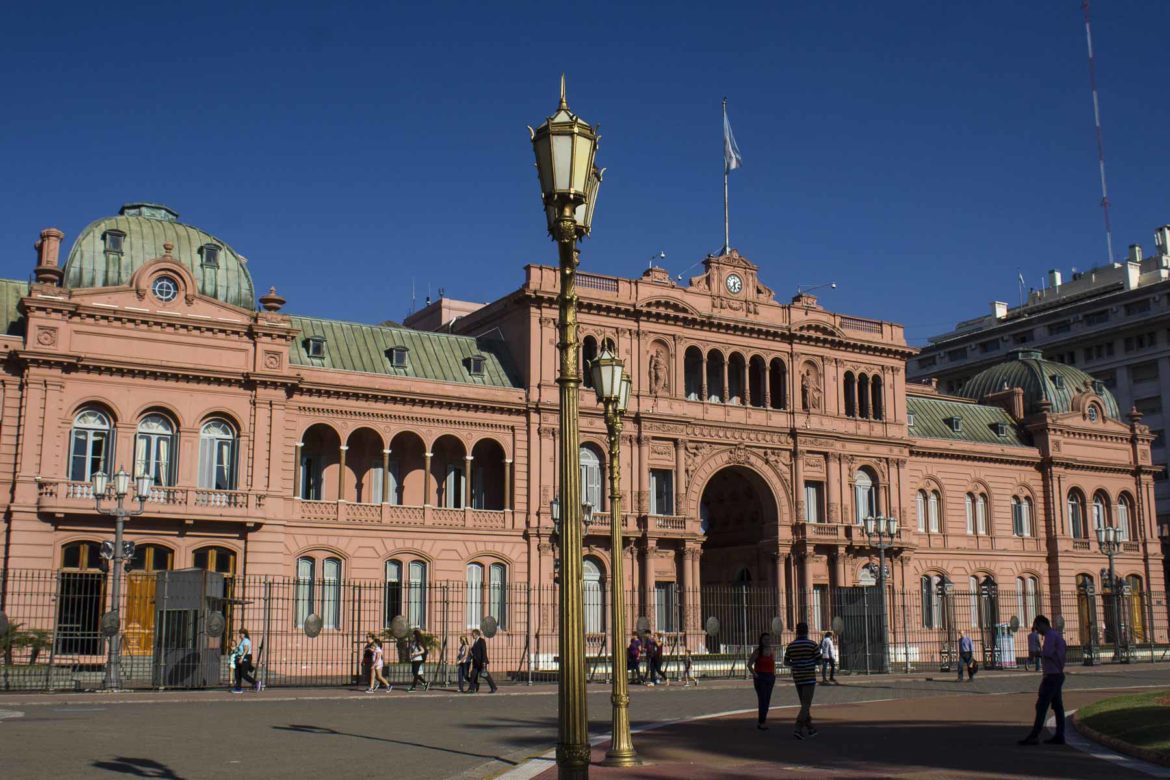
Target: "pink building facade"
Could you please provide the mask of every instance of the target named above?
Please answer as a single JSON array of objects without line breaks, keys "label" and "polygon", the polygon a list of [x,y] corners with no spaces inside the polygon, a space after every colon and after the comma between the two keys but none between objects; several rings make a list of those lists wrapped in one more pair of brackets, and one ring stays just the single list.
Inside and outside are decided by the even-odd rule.
[{"label": "pink building facade", "polygon": [[[3,282],[6,366],[0,387],[0,483],[6,500],[0,569],[90,571],[113,523],[94,511],[88,476],[95,470],[149,471],[156,480],[145,515],[128,526],[142,571],[201,566],[236,575],[393,582],[405,592],[426,582],[550,585],[556,578],[556,534],[549,507],[557,492],[556,268],[526,265],[519,289],[483,307],[442,299],[400,325],[365,325],[288,314],[274,290],[256,300],[250,265],[219,238],[179,221],[167,207],[133,203],[82,231],[65,260],[60,231],[41,231],[33,283]],[[933,596],[944,582],[972,592],[990,582],[1016,599],[1020,620],[1102,575],[1095,527],[1114,525],[1123,540],[1115,570],[1135,592],[1148,592],[1163,568],[1155,532],[1149,431],[1086,374],[1025,351],[975,377],[962,397],[905,382],[905,361],[914,354],[898,324],[832,313],[808,293],[782,303],[759,277],[757,266],[733,250],[704,261],[704,272],[680,286],[656,267],[635,280],[582,274],[579,285],[583,361],[611,345],[633,376],[633,393],[621,443],[625,573],[636,611],[663,626],[663,595],[741,584],[775,591],[780,615],[828,627],[834,590],[872,585],[878,558],[858,522],[870,515],[894,516],[901,524],[886,566],[892,589],[921,595],[913,621],[930,623]],[[603,593],[610,567],[605,428],[591,388],[581,396],[582,479],[598,520],[586,533],[586,587]],[[672,629],[696,630],[704,616],[699,600],[683,595]],[[1166,626],[1143,601],[1132,618],[1163,634]],[[256,271],[270,284],[280,281],[260,260]]]}]

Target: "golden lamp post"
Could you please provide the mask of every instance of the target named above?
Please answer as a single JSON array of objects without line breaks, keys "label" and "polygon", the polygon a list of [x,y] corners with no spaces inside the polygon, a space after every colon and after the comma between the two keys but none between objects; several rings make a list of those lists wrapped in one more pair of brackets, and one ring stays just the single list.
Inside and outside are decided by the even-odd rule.
[{"label": "golden lamp post", "polygon": [[609,457],[611,550],[611,595],[612,735],[611,746],[602,763],[607,766],[632,766],[640,763],[633,745],[630,729],[628,685],[624,642],[625,632],[625,615],[620,482],[620,436],[622,428],[622,417],[626,411],[631,389],[631,377],[624,372],[624,361],[614,356],[607,347],[591,366],[593,384],[598,400],[603,406],[608,435]]},{"label": "golden lamp post", "polygon": [[578,404],[579,385],[575,274],[579,259],[577,240],[589,233],[602,175],[593,164],[599,137],[596,129],[570,112],[565,97],[565,83],[562,75],[560,101],[557,111],[535,130],[529,128],[535,154],[548,230],[559,249],[559,368],[560,503],[563,516],[560,525],[562,567],[560,575],[559,610],[559,641],[558,738],[556,758],[560,778],[588,778],[590,758],[585,682],[582,509],[579,458]]}]

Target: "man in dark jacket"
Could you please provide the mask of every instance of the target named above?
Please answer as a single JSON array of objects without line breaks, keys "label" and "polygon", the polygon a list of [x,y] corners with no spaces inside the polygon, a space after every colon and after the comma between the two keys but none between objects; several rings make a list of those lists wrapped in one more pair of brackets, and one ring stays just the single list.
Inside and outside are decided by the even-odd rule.
[{"label": "man in dark jacket", "polygon": [[640,670],[640,658],[642,651],[642,643],[637,634],[635,632],[627,648],[627,667],[632,679],[630,684],[640,685],[644,681]]},{"label": "man in dark jacket", "polygon": [[492,693],[497,692],[497,686],[487,669],[488,661],[486,642],[479,629],[472,629],[472,635],[474,639],[471,650],[472,670],[470,682],[470,690],[477,693],[479,689],[479,679],[481,675],[486,679]]}]

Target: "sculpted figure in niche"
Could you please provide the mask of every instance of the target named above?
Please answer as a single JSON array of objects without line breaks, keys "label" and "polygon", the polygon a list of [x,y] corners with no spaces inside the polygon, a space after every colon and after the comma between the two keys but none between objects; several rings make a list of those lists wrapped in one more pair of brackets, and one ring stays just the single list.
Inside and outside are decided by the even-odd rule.
[{"label": "sculpted figure in niche", "polygon": [[801,389],[802,407],[804,411],[821,410],[821,392],[818,374],[815,368],[811,365],[806,365],[801,374]]},{"label": "sculpted figure in niche", "polygon": [[669,376],[667,360],[661,347],[657,347],[650,353],[648,369],[651,393],[657,394],[669,392]]}]

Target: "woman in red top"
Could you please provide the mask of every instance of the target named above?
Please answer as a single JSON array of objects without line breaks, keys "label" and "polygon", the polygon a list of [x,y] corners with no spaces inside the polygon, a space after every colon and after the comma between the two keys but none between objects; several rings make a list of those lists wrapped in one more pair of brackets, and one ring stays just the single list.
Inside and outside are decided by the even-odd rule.
[{"label": "woman in red top", "polygon": [[759,639],[759,643],[749,658],[748,669],[752,674],[759,707],[757,729],[762,730],[767,730],[766,719],[771,697],[775,682],[775,656],[769,633],[762,633]]}]

